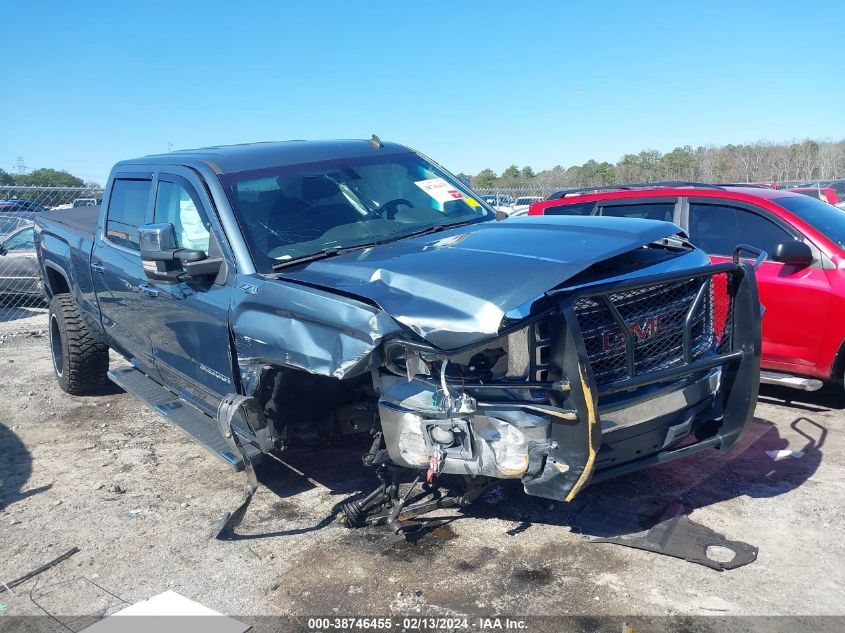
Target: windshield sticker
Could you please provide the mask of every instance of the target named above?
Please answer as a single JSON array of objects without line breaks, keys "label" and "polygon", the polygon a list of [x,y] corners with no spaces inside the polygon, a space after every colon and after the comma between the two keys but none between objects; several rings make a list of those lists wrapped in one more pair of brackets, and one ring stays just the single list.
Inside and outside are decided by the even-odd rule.
[{"label": "windshield sticker", "polygon": [[474,208],[479,207],[480,203],[475,199],[471,197],[465,197],[464,200],[468,205]]},{"label": "windshield sticker", "polygon": [[439,203],[444,203],[456,200],[464,199],[463,194],[448,182],[441,178],[433,178],[414,182],[414,183]]}]

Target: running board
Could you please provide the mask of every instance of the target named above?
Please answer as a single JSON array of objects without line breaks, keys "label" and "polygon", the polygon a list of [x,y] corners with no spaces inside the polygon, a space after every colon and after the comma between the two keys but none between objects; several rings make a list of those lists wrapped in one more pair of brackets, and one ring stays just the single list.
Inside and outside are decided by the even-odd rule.
[{"label": "running board", "polygon": [[806,391],[815,391],[821,388],[823,384],[822,380],[801,377],[793,375],[766,371],[760,371],[760,383],[767,384],[779,385]]},{"label": "running board", "polygon": [[194,439],[236,471],[243,470],[243,460],[226,442],[218,429],[216,421],[154,381],[140,371],[132,367],[120,367],[108,372],[109,379],[120,387],[142,400],[158,413]]}]

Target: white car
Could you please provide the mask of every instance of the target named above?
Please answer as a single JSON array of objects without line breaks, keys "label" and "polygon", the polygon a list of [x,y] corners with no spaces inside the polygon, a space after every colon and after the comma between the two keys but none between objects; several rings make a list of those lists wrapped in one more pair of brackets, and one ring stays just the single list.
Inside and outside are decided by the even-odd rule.
[{"label": "white car", "polygon": [[543,200],[545,199],[541,196],[521,196],[516,199],[512,208],[508,212],[511,217],[518,216],[527,215],[531,203]]},{"label": "white car", "polygon": [[511,213],[514,202],[513,198],[509,195],[501,194],[488,194],[480,196],[480,197],[491,206],[498,211],[502,211],[509,214]]}]

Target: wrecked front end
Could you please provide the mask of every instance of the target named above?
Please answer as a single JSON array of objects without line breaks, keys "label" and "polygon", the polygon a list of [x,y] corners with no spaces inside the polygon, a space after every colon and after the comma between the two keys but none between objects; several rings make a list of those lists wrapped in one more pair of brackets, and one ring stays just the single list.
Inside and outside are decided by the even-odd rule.
[{"label": "wrecked front end", "polygon": [[[527,225],[507,233],[512,253],[489,249],[498,273],[457,265],[475,263],[483,246],[459,235],[421,244],[383,247],[358,255],[342,255],[256,286],[234,306],[231,317],[232,349],[240,392],[226,399],[217,414],[220,430],[248,465],[254,455],[305,445],[324,446],[331,436],[359,435],[368,445],[363,464],[374,467],[380,484],[370,495],[342,504],[347,525],[385,524],[411,530],[413,517],[433,509],[469,503],[494,481],[519,478],[527,495],[571,501],[586,484],[711,448],[725,451],[735,444],[753,417],[759,381],[761,316],[754,272],[755,265],[739,260],[713,265],[667,223],[638,224],[639,233],[616,231],[617,245],[603,257],[587,256],[589,239],[573,242],[569,259],[524,256],[549,227]],[[416,483],[400,498],[399,487],[410,471]],[[437,490],[451,482],[460,483],[443,496]],[[448,263],[462,275],[443,275]],[[439,475],[456,475],[433,485]],[[505,264],[520,263],[519,273]],[[422,493],[410,494],[421,483]]]},{"label": "wrecked front end", "polygon": [[527,494],[569,501],[588,483],[713,448],[725,451],[734,445],[752,418],[759,383],[760,312],[753,267],[738,261],[645,277],[553,290],[534,303],[528,317],[502,329],[497,339],[447,351],[423,343],[393,338],[383,344],[383,365],[374,372],[380,428],[391,462],[424,472],[429,480],[441,473],[495,479],[520,479]]}]

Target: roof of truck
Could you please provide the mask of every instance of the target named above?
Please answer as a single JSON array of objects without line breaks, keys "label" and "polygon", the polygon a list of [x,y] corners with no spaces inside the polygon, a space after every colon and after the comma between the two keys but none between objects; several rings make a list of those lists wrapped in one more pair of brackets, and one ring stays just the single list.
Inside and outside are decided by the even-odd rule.
[{"label": "roof of truck", "polygon": [[277,142],[264,142],[210,147],[177,151],[163,154],[152,155],[121,162],[117,165],[146,164],[176,164],[190,166],[195,163],[203,163],[209,165],[218,173],[231,173],[265,168],[316,162],[369,155],[377,152],[386,153],[406,152],[410,149],[396,143],[361,140],[325,140],[321,141],[292,140]]}]

